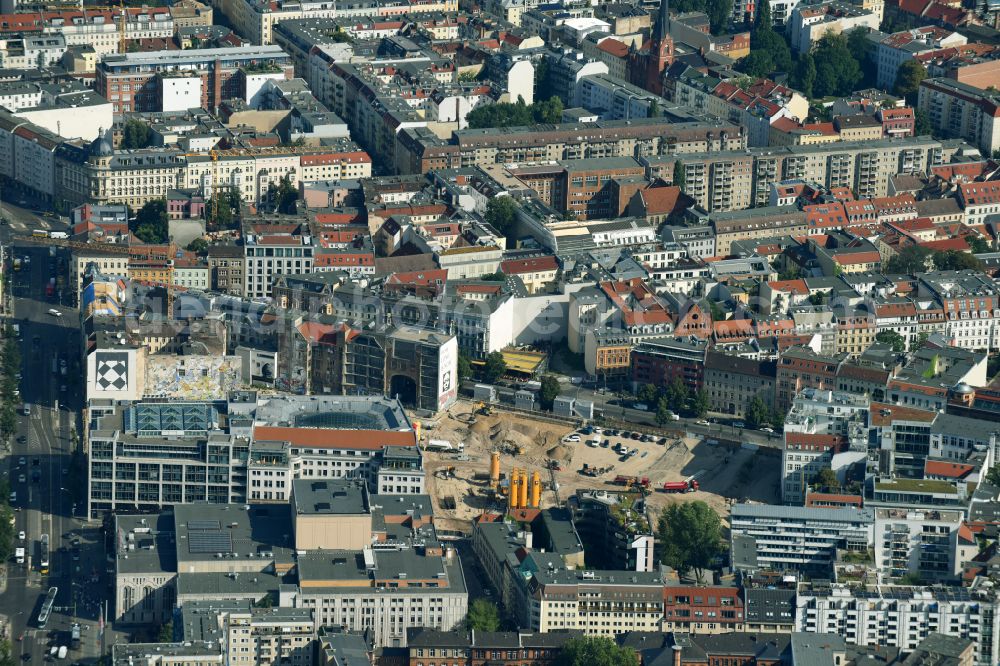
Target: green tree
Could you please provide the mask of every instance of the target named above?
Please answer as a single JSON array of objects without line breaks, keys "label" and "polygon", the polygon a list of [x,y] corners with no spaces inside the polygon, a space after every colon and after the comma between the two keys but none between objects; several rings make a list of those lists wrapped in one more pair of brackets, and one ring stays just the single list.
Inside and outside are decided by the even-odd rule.
[{"label": "green tree", "polygon": [[496,605],[486,599],[480,598],[476,598],[469,606],[466,618],[466,628],[472,630],[491,632],[499,631],[501,623],[498,609]]},{"label": "green tree", "polygon": [[675,375],[665,390],[664,395],[671,410],[675,412],[679,412],[685,408],[690,397],[688,389],[681,378]]},{"label": "green tree", "polygon": [[818,41],[813,55],[816,63],[817,73],[813,91],[817,97],[836,96],[845,96],[852,92],[860,81],[862,77],[861,67],[858,61],[851,52],[846,35],[829,32]]},{"label": "green tree", "polygon": [[638,660],[636,652],[631,647],[619,646],[611,639],[606,637],[579,636],[569,639],[564,643],[561,651],[553,662],[553,666],[637,666]]},{"label": "green tree", "polygon": [[284,176],[280,181],[276,189],[272,183],[269,187],[269,196],[274,205],[277,212],[281,214],[295,214],[297,209],[296,202],[298,198],[298,192],[292,185],[288,176]]},{"label": "green tree", "polygon": [[346,32],[342,30],[341,26],[336,26],[334,30],[328,35],[334,43],[346,43],[351,41],[350,36]]},{"label": "green tree", "polygon": [[16,433],[17,427],[17,417],[14,406],[9,403],[5,403],[0,409],[0,436],[8,440]]},{"label": "green tree", "polygon": [[769,52],[762,50],[752,50],[749,54],[739,62],[737,66],[739,71],[743,72],[752,77],[767,77],[776,70],[773,56]]},{"label": "green tree", "polygon": [[759,396],[754,396],[747,407],[744,419],[747,424],[752,428],[756,428],[761,425],[769,423],[771,419],[771,411],[769,408]]},{"label": "green tree", "polygon": [[494,228],[497,232],[506,237],[512,232],[516,221],[516,214],[517,206],[513,199],[509,196],[497,196],[490,199],[487,205],[484,218],[487,223]]},{"label": "green tree", "polygon": [[540,124],[553,124],[562,122],[562,116],[564,108],[562,100],[557,96],[553,95],[544,101],[537,102],[529,107],[533,118],[534,122]]},{"label": "green tree", "polygon": [[549,62],[547,58],[543,57],[534,64],[534,97],[541,97],[541,91],[548,89]]},{"label": "green tree", "polygon": [[653,118],[659,118],[661,114],[660,106],[657,100],[653,99],[650,103],[648,107],[647,113],[648,117]]},{"label": "green tree", "polygon": [[555,398],[559,395],[560,387],[558,380],[553,375],[544,375],[541,381],[541,386],[539,394],[540,402],[543,409],[551,409]]},{"label": "green tree", "polygon": [[709,406],[709,402],[707,394],[704,390],[699,390],[692,395],[690,411],[698,418],[704,417],[707,414]]},{"label": "green tree", "polygon": [[122,129],[122,136],[120,147],[126,150],[132,150],[145,148],[150,145],[152,132],[149,126],[140,120],[132,118],[127,120]]},{"label": "green tree", "polygon": [[988,243],[981,237],[970,233],[964,237],[973,253],[978,254],[988,253],[992,251]]},{"label": "green tree", "polygon": [[795,87],[803,93],[807,97],[811,98],[813,95],[813,89],[816,78],[816,68],[815,61],[811,53],[805,53],[799,57],[798,61],[795,68],[794,79]]},{"label": "green tree", "polygon": [[987,473],[986,477],[986,481],[990,484],[996,487],[1000,487],[1000,464],[994,464]]},{"label": "green tree", "polygon": [[693,568],[699,571],[697,577],[700,584],[700,570],[708,568],[723,549],[721,520],[716,512],[702,500],[670,504],[666,507],[661,515],[658,528],[658,539],[662,547],[662,563],[684,573]]},{"label": "green tree", "polygon": [[673,412],[670,408],[670,404],[666,397],[661,397],[658,402],[655,417],[656,423],[662,427],[666,425],[673,420],[672,419]]},{"label": "green tree", "polygon": [[705,0],[705,11],[708,16],[710,23],[710,27],[712,34],[717,35],[723,34],[729,26],[732,14],[733,6],[733,0]]},{"label": "green tree", "polygon": [[877,79],[877,62],[875,56],[873,43],[869,38],[869,30],[865,27],[857,27],[847,32],[848,47],[850,51],[859,62],[862,74],[862,82],[873,86]]},{"label": "green tree", "polygon": [[769,4],[768,2],[762,2],[757,7],[757,13],[754,24],[754,31],[758,31],[762,29],[773,31],[773,21]]},{"label": "green tree", "polygon": [[950,270],[973,270],[982,271],[984,267],[981,261],[971,254],[965,252],[953,250],[949,250],[941,252],[935,252],[932,256],[932,261],[936,269],[941,271]]},{"label": "green tree", "polygon": [[638,391],[637,396],[640,401],[649,405],[654,404],[657,399],[658,390],[654,384],[648,383],[641,386]]},{"label": "green tree", "polygon": [[907,102],[911,106],[916,106],[917,95],[920,84],[927,76],[927,72],[923,65],[916,60],[911,59],[905,61],[899,66],[893,90],[894,94],[905,97]]},{"label": "green tree", "polygon": [[457,366],[457,373],[460,382],[464,381],[472,376],[472,366],[468,357],[460,353],[458,357]]},{"label": "green tree", "polygon": [[186,248],[189,251],[201,256],[207,255],[209,244],[206,239],[200,237],[191,241]]},{"label": "green tree", "polygon": [[264,595],[254,603],[254,607],[259,608],[267,609],[272,608],[274,604],[274,600],[269,592]]},{"label": "green tree", "polygon": [[886,263],[886,272],[892,274],[907,274],[923,272],[927,270],[926,264],[927,260],[931,253],[928,249],[921,246],[913,245],[905,247],[901,250]]},{"label": "green tree", "polygon": [[211,198],[206,204],[206,215],[207,225],[210,230],[223,230],[235,228],[237,224],[237,213],[242,202],[240,194],[235,187],[225,187],[216,191],[213,196],[218,198],[218,206],[214,205]]},{"label": "green tree", "polygon": [[929,117],[926,112],[920,109],[916,109],[914,114],[915,116],[915,136],[931,136],[933,132]]},{"label": "green tree", "polygon": [[876,342],[890,345],[893,351],[897,353],[902,353],[906,351],[906,340],[897,332],[891,329],[887,329],[879,332],[875,337]]},{"label": "green tree", "polygon": [[502,353],[498,351],[494,351],[486,356],[484,368],[483,372],[485,381],[489,383],[494,383],[500,379],[506,371],[507,367]]},{"label": "green tree", "polygon": [[672,185],[676,186],[682,191],[684,191],[686,187],[686,172],[683,164],[680,160],[674,161],[673,170]]},{"label": "green tree", "polygon": [[11,508],[5,504],[9,497],[9,490],[4,494],[0,508],[0,543],[0,560],[5,562],[13,556],[14,552],[14,527],[11,523],[13,516]]},{"label": "green tree", "polygon": [[814,475],[810,481],[810,484],[816,487],[824,489],[832,489],[840,487],[840,483],[836,474],[831,468],[822,468]]},{"label": "green tree", "polygon": [[0,666],[14,666],[16,662],[13,653],[12,645],[10,640],[5,638],[6,639],[0,639]]},{"label": "green tree", "polygon": [[173,623],[172,619],[160,626],[158,633],[157,641],[162,643],[169,642],[173,642],[174,638]]},{"label": "green tree", "polygon": [[169,234],[168,219],[165,199],[157,199],[148,202],[138,211],[135,218],[129,225],[134,235],[145,243],[156,244],[167,243]]},{"label": "green tree", "polygon": [[507,277],[502,271],[499,270],[493,273],[485,274],[479,277],[479,280],[483,281],[496,282],[501,282],[505,281]]}]

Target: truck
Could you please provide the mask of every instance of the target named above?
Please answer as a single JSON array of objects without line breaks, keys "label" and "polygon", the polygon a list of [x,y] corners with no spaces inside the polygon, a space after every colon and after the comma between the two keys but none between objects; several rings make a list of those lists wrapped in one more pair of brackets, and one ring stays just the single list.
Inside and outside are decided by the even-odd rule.
[{"label": "truck", "polygon": [[700,489],[698,481],[694,479],[691,479],[686,481],[666,482],[663,484],[662,491],[669,493],[677,493],[694,492]]},{"label": "truck", "polygon": [[45,287],[45,296],[47,300],[52,300],[55,295],[55,277],[51,277],[49,281]]},{"label": "truck", "polygon": [[75,650],[80,649],[81,639],[81,627],[79,623],[74,623],[71,628],[71,636],[70,647]]},{"label": "truck", "polygon": [[613,483],[616,485],[623,485],[630,488],[637,485],[648,489],[650,485],[650,481],[648,477],[641,477],[622,475],[615,476]]},{"label": "truck", "polygon": [[19,547],[15,549],[15,560],[17,564],[24,564],[25,560],[25,547]]},{"label": "truck", "polygon": [[13,260],[13,270],[15,271],[19,271],[21,270],[22,262],[21,258],[17,257],[16,256]]},{"label": "truck", "polygon": [[57,239],[68,239],[69,236],[67,232],[63,231],[52,231],[49,235],[50,238]]},{"label": "truck", "polygon": [[449,440],[433,439],[429,439],[424,446],[425,450],[453,451],[464,451],[464,443],[460,442],[454,447]]}]

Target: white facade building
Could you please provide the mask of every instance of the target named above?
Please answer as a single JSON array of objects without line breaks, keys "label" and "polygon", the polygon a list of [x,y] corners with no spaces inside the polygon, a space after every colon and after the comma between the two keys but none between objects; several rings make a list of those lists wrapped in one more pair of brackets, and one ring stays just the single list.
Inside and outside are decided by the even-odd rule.
[{"label": "white facade building", "polygon": [[795,630],[801,632],[838,634],[850,643],[862,646],[886,646],[912,652],[930,631],[967,638],[977,646],[977,666],[994,666],[1000,662],[1000,624],[996,620],[998,604],[993,592],[958,587],[936,588],[882,586],[871,588],[851,588],[844,585],[821,586],[801,585],[797,593],[796,604]]}]

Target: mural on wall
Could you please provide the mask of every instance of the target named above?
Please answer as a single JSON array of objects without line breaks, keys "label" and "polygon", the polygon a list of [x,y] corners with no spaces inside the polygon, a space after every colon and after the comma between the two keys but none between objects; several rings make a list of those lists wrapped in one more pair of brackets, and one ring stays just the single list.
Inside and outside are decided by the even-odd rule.
[{"label": "mural on wall", "polygon": [[124,391],[128,389],[128,380],[129,354],[125,352],[118,352],[98,351],[96,355],[96,388],[101,391]]}]

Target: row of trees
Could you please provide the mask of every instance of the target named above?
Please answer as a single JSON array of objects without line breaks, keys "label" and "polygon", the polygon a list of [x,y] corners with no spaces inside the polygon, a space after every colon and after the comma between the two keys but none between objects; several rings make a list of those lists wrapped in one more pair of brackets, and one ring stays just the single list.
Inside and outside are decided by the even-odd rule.
[{"label": "row of trees", "polygon": [[662,426],[670,422],[673,414],[681,414],[693,417],[702,417],[707,413],[709,405],[707,394],[703,391],[691,392],[680,377],[675,377],[668,385],[659,387],[652,384],[646,384],[640,387],[636,394],[638,400],[650,406],[656,406],[655,417],[658,424]]},{"label": "row of trees", "polygon": [[469,128],[475,129],[484,128],[503,128],[521,126],[527,126],[544,123],[558,123],[562,121],[562,115],[564,108],[562,100],[557,96],[552,96],[546,100],[536,102],[530,105],[526,104],[522,97],[513,103],[503,103],[483,105],[478,107],[467,114],[466,118]]},{"label": "row of trees", "polygon": [[[18,384],[17,376],[21,366],[21,361],[18,343],[11,327],[7,326],[4,330],[2,350],[2,379],[0,379],[0,435],[8,445],[11,438],[16,434],[17,428],[16,404],[19,400],[15,394]],[[0,562],[8,561],[14,554],[15,529],[12,510],[9,505],[10,485],[8,476],[0,479]]]},{"label": "row of trees", "polygon": [[[922,246],[914,245],[903,248],[886,263],[886,272],[893,274],[907,274],[925,272],[931,267],[937,270],[982,270],[983,266],[981,261],[971,254],[965,252],[953,250],[941,251],[934,251]],[[989,252],[989,246],[981,239],[970,236],[970,247],[975,252]]]},{"label": "row of trees", "polygon": [[[860,87],[875,86],[877,82],[877,64],[872,43],[865,28],[860,27],[843,34],[828,33],[819,39],[811,51],[794,58],[787,40],[774,29],[769,6],[765,3],[760,6],[755,24],[751,31],[751,53],[739,63],[738,68],[752,77],[768,77],[777,72],[787,72],[790,76],[790,85],[810,98],[821,98],[833,96],[845,96]],[[926,70],[914,59],[900,65],[893,89],[894,94],[903,96],[911,106],[915,105],[917,92],[921,81],[926,77]]]}]

